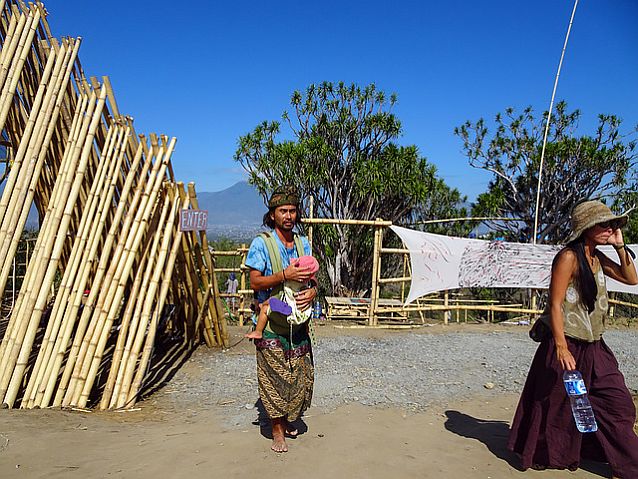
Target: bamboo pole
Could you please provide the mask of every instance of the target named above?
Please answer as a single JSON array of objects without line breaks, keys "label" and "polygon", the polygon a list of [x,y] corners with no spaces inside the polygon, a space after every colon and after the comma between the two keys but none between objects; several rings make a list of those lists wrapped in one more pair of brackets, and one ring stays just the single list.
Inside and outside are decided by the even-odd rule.
[{"label": "bamboo pole", "polygon": [[[314,197],[310,195],[309,202],[309,219],[312,220],[314,219]],[[312,251],[313,241],[313,223],[311,222],[309,223],[308,234],[308,240]]]},{"label": "bamboo pole", "polygon": [[[0,51],[0,91],[2,88],[8,67],[4,68],[7,60],[13,56],[13,52],[10,51],[11,47],[14,43],[14,39],[18,23],[23,17],[26,22],[26,17],[18,15],[11,15],[9,21],[5,34],[2,47]],[[4,0],[2,2],[2,8],[0,8],[1,13],[4,9]]]},{"label": "bamboo pole", "polygon": [[[109,164],[105,161],[100,163],[100,169],[92,186],[89,199],[77,232],[78,238],[74,243],[72,251],[59,288],[40,348],[23,400],[23,407],[25,407],[25,398],[29,404],[35,399],[35,392],[44,372],[42,365],[48,357],[52,348],[52,339],[57,336],[61,321],[59,311],[63,304],[67,303],[73,281],[77,273],[83,249],[87,240],[90,224],[98,202],[97,194],[101,192],[107,173],[106,166]],[[113,145],[114,129],[110,129],[106,141],[107,156],[109,154]]]},{"label": "bamboo pole", "polygon": [[383,254],[389,253],[404,254],[409,254],[410,250],[409,249],[397,248],[381,248],[380,252]]},{"label": "bamboo pole", "polygon": [[[89,322],[95,311],[101,308],[104,300],[101,296],[101,287],[104,282],[108,283],[110,279],[107,275],[107,267],[116,263],[123,248],[122,238],[126,238],[129,234],[129,230],[134,217],[133,211],[137,208],[142,198],[145,184],[137,180],[142,178],[151,182],[157,174],[160,166],[160,162],[152,163],[152,156],[147,155],[139,179],[136,170],[130,170],[127,176],[124,190],[121,195],[115,215],[108,232],[106,240],[102,249],[97,269],[90,292],[77,327],[78,331],[73,342],[60,384],[53,402],[54,406],[60,405],[67,392],[77,362],[82,360],[86,346],[83,341],[85,335],[92,335],[96,325]],[[139,162],[146,147],[145,141],[141,141],[135,160]],[[115,242],[116,234],[120,235],[115,252],[111,254]],[[128,200],[134,182],[138,185],[134,188],[132,200]],[[129,211],[121,225],[120,223],[128,207]],[[59,356],[65,353],[61,348],[58,352]],[[77,311],[76,302],[73,311]]]},{"label": "bamboo pole", "polygon": [[[8,41],[3,44],[2,53],[2,63],[0,71],[0,91],[2,91],[2,99],[4,100],[5,97],[5,85],[9,76],[9,71],[15,59],[15,54],[20,44],[24,32],[28,30],[29,16],[23,13],[19,15],[13,15],[14,18],[20,18],[13,29],[11,37],[7,39]],[[6,91],[7,92],[11,91],[8,87]]]},{"label": "bamboo pole", "polygon": [[[120,307],[120,302],[124,293],[126,282],[122,280],[128,278],[136,254],[129,254],[124,263],[117,286],[112,295],[111,307],[107,310],[102,311],[100,319],[104,326],[98,335],[94,335],[89,345],[90,350],[94,353],[93,359],[88,361],[83,369],[79,385],[83,384],[83,388],[77,387],[75,399],[80,407],[85,407],[100,363],[111,325]],[[135,234],[128,251],[136,251],[146,231],[146,227],[162,182],[175,144],[174,137],[161,161],[160,173],[157,178],[155,184],[150,193],[146,206],[139,216],[138,228],[134,228]]]},{"label": "bamboo pole", "polygon": [[378,304],[378,294],[379,292],[378,283],[380,276],[380,255],[379,251],[382,245],[382,241],[380,233],[380,226],[375,225],[373,249],[373,257],[372,278],[370,302],[368,317],[368,323],[371,327],[377,324],[376,311]]},{"label": "bamboo pole", "polygon": [[[115,235],[121,228],[128,232],[126,220],[122,228],[121,221],[128,204],[128,199],[138,174],[137,170],[142,161],[142,156],[145,149],[145,142],[140,142],[131,167],[126,175],[124,186],[120,193],[120,197],[115,214],[103,245],[89,295],[80,320],[77,326],[77,330],[53,405],[59,405],[66,391],[80,348],[80,344],[86,330],[88,321],[94,308],[96,299],[100,290],[106,267],[111,258],[111,253],[115,239]],[[65,316],[66,325],[61,341],[57,342],[55,347],[56,355],[52,370],[48,374],[50,379],[43,394],[42,404],[48,404],[52,395],[56,377],[61,366],[79,309],[83,292],[87,283],[93,264],[98,257],[98,248],[102,232],[106,227],[106,221],[109,211],[109,207],[115,192],[115,182],[111,182],[111,187],[102,204],[101,213],[97,230],[90,245],[89,254],[85,261],[79,282],[74,288],[75,297],[72,302],[71,313]],[[152,158],[148,157],[143,163],[141,177],[145,178],[151,166]],[[130,206],[135,207],[141,195],[141,189],[137,188],[133,195]]]},{"label": "bamboo pole", "polygon": [[[24,150],[22,141],[17,155],[15,159],[14,166],[5,186],[0,204],[0,215],[4,216],[0,230],[0,241],[2,245],[0,252],[0,258],[4,258],[2,265],[2,270],[5,271],[0,277],[1,279],[5,276],[8,278],[11,266],[11,260],[15,254],[15,249],[9,253],[10,245],[5,245],[9,232],[14,232],[13,237],[20,235],[24,226],[19,227],[15,224],[11,225],[9,219],[2,213],[6,208],[10,200],[10,191],[15,183],[16,177],[18,179]],[[56,58],[53,54],[47,63],[45,71],[47,80],[50,72],[51,62]],[[7,279],[0,280],[0,291],[4,291]],[[5,332],[5,336],[10,335],[10,328]],[[35,128],[37,122],[32,122],[33,128]],[[30,131],[28,130],[24,133],[30,136]],[[0,349],[0,356],[1,358],[3,349]],[[9,326],[15,323],[10,321]],[[42,90],[37,93],[42,95]],[[19,220],[17,224],[23,224]],[[25,146],[28,141],[24,141]],[[38,107],[37,103],[34,108]],[[25,202],[29,202],[28,198]]]},{"label": "bamboo pole", "polygon": [[[69,363],[73,364],[76,368],[81,367],[89,342],[88,338],[92,337],[98,325],[96,313],[99,317],[111,285],[117,281],[113,279],[117,266],[124,251],[128,240],[135,235],[130,230],[136,217],[137,208],[144,210],[144,206],[139,205],[148,201],[148,194],[146,190],[154,181],[160,167],[160,162],[156,162],[151,171],[147,183],[140,183],[136,189],[130,207],[125,197],[118,206],[116,217],[122,218],[125,208],[129,207],[129,212],[125,217],[124,225],[120,225],[113,222],[107,238],[107,247],[102,253],[90,294],[80,320],[79,328],[82,330],[82,334],[76,336],[67,365],[54,404],[60,399],[60,394],[64,394],[71,381],[74,385],[78,377],[71,377],[71,372],[67,370]],[[115,241],[115,234],[119,235],[115,252],[111,256],[111,251]],[[149,157],[147,161],[146,172],[151,164],[153,157]],[[80,374],[74,368],[74,374]],[[104,283],[105,289],[100,289]]]},{"label": "bamboo pole", "polygon": [[[239,319],[239,324],[242,328],[244,325],[244,318],[245,320],[244,311],[246,308],[245,299],[245,295],[246,294],[242,293],[240,298],[239,307],[240,312]],[[246,290],[246,272],[244,268],[241,269],[240,284],[240,290]],[[242,257],[241,264],[244,266],[247,258],[247,247],[246,243],[241,245]]]},{"label": "bamboo pole", "polygon": [[302,218],[301,221],[302,223],[313,224],[329,224],[352,225],[357,225],[380,226],[392,226],[393,222],[381,219],[371,220],[338,219],[320,218]]},{"label": "bamboo pole", "polygon": [[[57,64],[51,78],[57,77],[51,89],[47,94],[45,101],[48,105],[45,111],[43,120],[41,124],[42,129],[38,132],[36,142],[32,150],[27,150],[27,155],[35,154],[36,146],[39,151],[35,168],[33,172],[27,195],[24,200],[25,206],[16,226],[15,222],[10,225],[14,230],[13,237],[8,247],[4,243],[1,253],[8,257],[12,257],[15,253],[28,213],[30,204],[36,192],[37,185],[43,169],[48,147],[55,129],[53,126],[58,118],[63,95],[59,93],[65,89],[69,79],[70,67],[77,56],[80,42],[76,42],[73,48],[68,51],[70,57],[58,54],[58,59],[63,58],[61,68],[66,61],[66,70],[64,75],[58,75]],[[4,289],[8,274],[8,268],[4,265],[0,274],[0,290]],[[39,137],[44,132],[44,139],[40,142]],[[64,54],[64,45],[60,52]],[[48,123],[48,127],[44,130],[44,125]],[[76,129],[80,123],[78,118]],[[45,228],[44,222],[40,230]]]},{"label": "bamboo pole", "polygon": [[[78,232],[79,239],[75,242],[70,260],[61,283],[59,292],[49,319],[50,335],[45,334],[41,347],[41,353],[37,359],[43,363],[41,372],[37,371],[39,367],[37,360],[32,375],[32,394],[29,394],[29,386],[24,397],[29,399],[28,407],[34,407],[37,394],[37,388],[45,377],[47,364],[53,354],[54,346],[53,338],[57,338],[63,323],[64,314],[73,296],[73,287],[76,283],[81,271],[82,263],[85,259],[87,246],[91,245],[93,234],[101,233],[99,221],[104,199],[110,198],[113,179],[123,160],[123,154],[118,154],[119,145],[126,140],[127,129],[115,125],[108,132],[104,149],[105,153],[90,193],[90,197],[83,215]],[[117,157],[116,161],[110,161],[112,156]]]},{"label": "bamboo pole", "polygon": [[[122,356],[119,361],[115,384],[110,400],[110,407],[114,407],[120,392],[123,377],[123,373],[130,355],[132,343],[136,334],[143,309],[146,295],[139,295],[133,298],[134,303],[132,316],[130,322],[129,331],[122,347]],[[152,242],[148,244],[149,253],[149,258],[144,267],[141,287],[141,291],[147,292],[151,281],[163,231],[166,215],[169,214],[169,209],[172,204],[174,196],[171,187],[165,187],[164,192],[163,205],[161,215],[157,218],[157,222],[160,226],[155,228],[152,238]]]},{"label": "bamboo pole", "polygon": [[[135,316],[134,321],[130,323],[130,334],[128,325],[122,324],[118,338],[115,352],[112,363],[111,369],[100,405],[100,409],[105,409],[114,405],[122,387],[122,374],[130,358],[132,339],[138,332],[142,326]],[[132,317],[134,305],[143,303],[143,299],[149,297],[150,285],[155,267],[162,253],[159,249],[162,237],[166,232],[170,222],[167,224],[166,220],[169,210],[172,214],[170,195],[165,194],[157,229],[154,233],[145,269],[139,266],[137,276],[144,270],[143,278],[140,283],[145,294],[139,297],[130,296],[128,302],[132,304],[130,308]]]},{"label": "bamboo pole", "polygon": [[[51,203],[33,252],[34,267],[28,269],[17,302],[18,307],[12,316],[12,320],[16,321],[16,327],[12,329],[12,335],[8,340],[1,363],[3,372],[0,384],[0,397],[3,397],[20,350],[22,341],[28,329],[30,314],[34,304],[22,306],[23,300],[28,302],[34,291],[39,291],[44,276],[47,268],[47,263],[44,259],[55,239],[54,235],[58,228],[61,217],[61,210],[65,202],[55,200],[58,196],[62,197],[68,195],[68,191],[62,191],[70,186],[70,176],[75,168],[77,155],[71,154],[64,161],[65,168],[62,175],[54,188],[54,199]],[[86,117],[83,122],[84,135],[89,127],[88,123],[92,115],[95,101],[90,101]]]},{"label": "bamboo pole", "polygon": [[144,296],[140,294],[140,291],[148,291],[143,286],[148,283],[147,276],[147,271],[152,271],[152,260],[154,255],[146,255],[147,260],[139,265],[129,299],[127,303],[116,345],[111,368],[100,404],[100,409],[105,409],[115,407],[120,390],[122,381],[122,376],[121,372],[128,359],[132,339],[137,328],[141,311]]},{"label": "bamboo pole", "polygon": [[[89,156],[93,147],[93,141],[106,98],[106,89],[103,87],[98,98],[98,104],[92,119],[79,163],[62,216],[57,236],[42,285],[51,284],[56,273],[61,252],[65,242],[71,218],[80,189],[83,182]],[[28,360],[39,322],[47,302],[47,293],[43,288],[38,295],[32,297],[28,305],[34,304],[35,308],[27,331],[27,339],[22,347],[17,362],[17,366],[15,370],[4,401],[12,406],[17,395]]]},{"label": "bamboo pole", "polygon": [[[14,58],[14,64],[10,67],[2,93],[5,101],[0,112],[0,129],[4,128],[5,123],[11,106],[13,94],[9,95],[8,92],[13,92],[16,90],[24,64],[31,48],[32,41],[36,31],[37,25],[40,19],[40,10],[35,8],[35,12],[31,11],[18,45],[20,52],[19,57]],[[5,91],[8,94],[5,96]]]},{"label": "bamboo pole", "polygon": [[[218,344],[222,344],[221,335],[221,321],[223,321],[223,311],[220,316],[215,304],[216,295],[208,293],[212,288],[215,280],[214,265],[208,249],[208,245],[205,230],[200,233],[201,246],[197,239],[197,235],[194,231],[182,236],[183,239],[190,240],[192,247],[193,255],[196,259],[196,267],[200,274],[203,292],[201,299],[198,303],[197,314],[194,331],[198,331],[201,318],[203,321],[203,332],[205,341],[208,347]],[[195,188],[193,183],[188,183],[188,200],[193,209],[199,209]],[[183,186],[180,189],[180,195],[184,200]],[[204,308],[204,303],[208,304]],[[203,314],[204,310],[208,314]],[[205,258],[201,258],[204,254]]]},{"label": "bamboo pole", "polygon": [[41,82],[24,132],[16,153],[14,157],[10,175],[9,176],[0,200],[0,221],[4,222],[5,218],[5,212],[12,197],[13,188],[15,184],[20,178],[19,174],[27,148],[33,141],[32,134],[35,129],[37,131],[44,119],[40,114],[40,109],[44,101],[46,107],[46,101],[44,97],[52,73],[56,58],[55,52],[52,52],[47,61]]},{"label": "bamboo pole", "polygon": [[[404,277],[409,277],[411,282],[411,274],[410,276],[406,276],[407,272],[407,260],[408,256],[407,254],[403,254],[403,256],[402,273]],[[405,283],[401,281],[401,303],[404,303],[405,299]]]},{"label": "bamboo pole", "polygon": [[[189,236],[183,236],[182,242],[182,246],[179,252],[179,258],[183,268],[182,277],[187,297],[182,303],[188,323],[193,329],[193,335],[197,336],[200,332],[194,329],[198,309],[197,305],[202,303],[203,299],[203,295],[200,289],[199,278],[197,275],[197,269],[189,242]],[[178,183],[177,188],[179,195],[185,198],[186,194],[183,188],[183,183]]]},{"label": "bamboo pole", "polygon": [[434,305],[412,306],[403,307],[399,309],[390,307],[379,307],[377,310],[378,313],[389,313],[399,311],[405,312],[430,311],[466,310],[506,312],[525,314],[539,314],[543,312],[540,310],[535,310],[527,308],[522,308],[502,306],[464,305]]},{"label": "bamboo pole", "polygon": [[[207,291],[212,286],[212,295],[211,299],[213,304],[209,304],[209,311],[215,312],[216,321],[215,330],[217,337],[215,343],[220,344],[224,347],[228,347],[229,341],[227,326],[221,301],[219,287],[215,270],[215,266],[210,251],[206,234],[206,230],[199,230],[200,241],[206,267],[208,271],[208,276],[204,275],[202,277]],[[198,209],[199,206],[195,190],[195,186],[192,182],[188,184],[189,197],[194,209]]]},{"label": "bamboo pole", "polygon": [[634,308],[638,308],[638,304],[619,300],[610,297],[609,302],[610,304],[619,305]]},{"label": "bamboo pole", "polygon": [[[154,298],[157,291],[159,288],[159,297],[155,306],[155,314],[153,314],[149,327],[137,372],[129,390],[127,398],[127,403],[132,407],[135,403],[139,391],[146,373],[152,352],[157,330],[157,323],[167,294],[170,281],[170,275],[178,250],[182,235],[179,231],[176,232],[173,240],[174,249],[169,247],[173,236],[173,228],[175,219],[179,214],[180,203],[178,198],[176,198],[171,216],[164,235],[160,257],[158,261],[156,271],[151,286],[149,298]],[[165,265],[167,265],[167,273],[160,287],[160,277]],[[149,312],[153,302],[149,301]],[[187,204],[188,200],[182,204]]]}]

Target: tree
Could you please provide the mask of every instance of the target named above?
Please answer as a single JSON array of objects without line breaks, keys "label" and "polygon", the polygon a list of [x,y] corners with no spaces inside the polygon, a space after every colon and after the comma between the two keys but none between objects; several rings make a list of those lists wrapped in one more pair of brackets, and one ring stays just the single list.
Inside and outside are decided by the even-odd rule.
[{"label": "tree", "polygon": [[614,203],[615,209],[620,212],[632,210],[633,212],[629,215],[629,219],[627,224],[623,230],[623,235],[625,243],[638,243],[638,211],[635,210],[638,206],[638,191],[633,191],[618,197]]},{"label": "tree", "polygon": [[[636,128],[623,136],[620,132],[621,120],[614,115],[599,115],[597,129],[592,136],[575,136],[581,114],[579,110],[568,112],[566,102],[559,102],[551,120],[542,175],[539,215],[538,242],[559,242],[565,240],[569,232],[569,214],[576,204],[587,199],[599,198],[613,204],[635,192],[638,184],[638,172],[636,168],[635,138]],[[496,116],[496,132],[491,136],[482,118],[475,123],[467,122],[454,130],[463,141],[463,147],[471,166],[489,171],[493,176],[486,192],[478,196],[472,212],[476,215],[517,218],[521,221],[502,224],[495,221],[489,224],[508,231],[509,237],[529,242],[533,230],[538,176],[543,137],[547,113],[537,122],[530,106],[519,115],[511,108]]]},{"label": "tree", "polygon": [[[316,216],[343,219],[370,219],[381,218],[398,223],[411,221],[418,215],[416,205],[436,204],[439,197],[444,201],[461,197],[437,178],[435,167],[422,158],[415,146],[400,146],[392,142],[401,134],[401,123],[391,111],[396,102],[396,95],[388,96],[373,85],[363,86],[326,83],[310,85],[304,93],[295,90],[291,98],[291,112],[286,111],[282,116],[290,131],[293,140],[276,141],[281,127],[279,121],[263,122],[250,133],[240,138],[235,158],[249,174],[249,180],[264,197],[277,185],[295,185],[304,201],[314,197]],[[327,271],[333,293],[345,287],[349,291],[359,293],[369,287],[372,257],[372,227],[319,225],[315,240],[315,251]]]}]

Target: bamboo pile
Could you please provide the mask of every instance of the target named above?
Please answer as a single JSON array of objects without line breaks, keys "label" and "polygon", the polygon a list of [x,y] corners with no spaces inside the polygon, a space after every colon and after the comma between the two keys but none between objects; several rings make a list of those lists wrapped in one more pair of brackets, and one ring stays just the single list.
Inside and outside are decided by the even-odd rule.
[{"label": "bamboo pile", "polygon": [[178,338],[185,350],[192,350],[203,339],[208,346],[226,346],[227,334],[205,232],[182,232],[178,229],[180,209],[198,208],[194,184],[175,183],[170,162],[177,140],[152,134],[149,138],[135,134],[132,119],[119,113],[108,77],[86,79],[78,57],[81,38],[53,39],[46,21],[47,12],[41,3],[27,5],[21,1],[0,1],[0,127],[8,156],[6,182],[0,200],[0,292],[5,290],[31,205],[35,203],[42,225],[0,346],[0,402],[9,407],[98,406],[102,409],[133,407],[153,366],[162,360],[155,346],[162,335]]}]

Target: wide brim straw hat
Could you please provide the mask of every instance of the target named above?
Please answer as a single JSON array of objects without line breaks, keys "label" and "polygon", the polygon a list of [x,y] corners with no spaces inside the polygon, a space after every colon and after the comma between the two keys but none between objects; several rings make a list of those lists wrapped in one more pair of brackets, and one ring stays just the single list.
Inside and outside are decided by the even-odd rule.
[{"label": "wide brim straw hat", "polygon": [[588,229],[598,224],[610,221],[615,223],[612,227],[615,229],[625,226],[628,220],[629,211],[619,215],[613,214],[609,207],[600,201],[594,200],[582,202],[573,208],[571,216],[571,224],[572,232],[567,241],[568,243],[577,239]]}]

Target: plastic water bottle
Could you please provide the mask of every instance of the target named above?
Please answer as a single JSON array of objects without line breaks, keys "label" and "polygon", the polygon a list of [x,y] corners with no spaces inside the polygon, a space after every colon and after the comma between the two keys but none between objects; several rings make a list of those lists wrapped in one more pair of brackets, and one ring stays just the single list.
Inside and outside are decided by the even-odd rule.
[{"label": "plastic water bottle", "polygon": [[591,405],[588,398],[586,388],[580,372],[575,370],[570,372],[566,370],[563,375],[563,380],[565,388],[569,397],[573,415],[578,430],[582,433],[598,431],[597,425]]},{"label": "plastic water bottle", "polygon": [[312,314],[313,319],[318,320],[320,319],[322,313],[322,309],[321,304],[319,301],[315,301],[313,305]]}]

